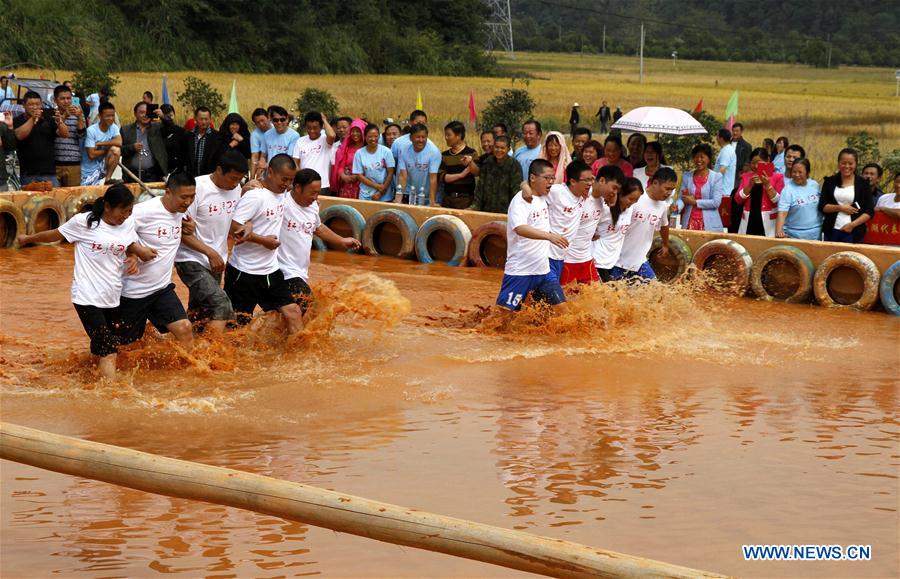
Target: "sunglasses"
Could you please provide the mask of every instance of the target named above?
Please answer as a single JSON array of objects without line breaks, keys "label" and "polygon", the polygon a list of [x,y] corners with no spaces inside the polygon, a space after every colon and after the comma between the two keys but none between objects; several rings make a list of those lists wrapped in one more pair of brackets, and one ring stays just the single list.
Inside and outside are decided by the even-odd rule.
[{"label": "sunglasses", "polygon": [[286,122],[288,119],[285,117],[281,117],[277,118],[273,117],[272,120],[272,122],[280,123],[281,122]]}]

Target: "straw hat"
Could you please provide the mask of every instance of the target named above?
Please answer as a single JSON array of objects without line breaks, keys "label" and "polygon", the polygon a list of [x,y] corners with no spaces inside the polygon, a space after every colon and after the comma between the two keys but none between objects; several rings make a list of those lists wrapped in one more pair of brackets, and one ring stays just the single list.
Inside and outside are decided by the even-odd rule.
[{"label": "straw hat", "polygon": [[573,105],[573,107],[578,107],[580,106],[579,103],[575,102]]}]

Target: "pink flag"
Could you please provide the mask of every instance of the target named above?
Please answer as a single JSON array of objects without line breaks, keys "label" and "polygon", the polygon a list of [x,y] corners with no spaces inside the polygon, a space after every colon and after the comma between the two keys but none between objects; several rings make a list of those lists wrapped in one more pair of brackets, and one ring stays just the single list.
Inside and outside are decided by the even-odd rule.
[{"label": "pink flag", "polygon": [[471,90],[470,92],[468,105],[469,115],[469,122],[474,125],[477,117],[475,105],[474,94]]},{"label": "pink flag", "polygon": [[728,118],[728,120],[725,127],[727,130],[731,131],[735,122],[735,117],[736,116],[732,115]]}]

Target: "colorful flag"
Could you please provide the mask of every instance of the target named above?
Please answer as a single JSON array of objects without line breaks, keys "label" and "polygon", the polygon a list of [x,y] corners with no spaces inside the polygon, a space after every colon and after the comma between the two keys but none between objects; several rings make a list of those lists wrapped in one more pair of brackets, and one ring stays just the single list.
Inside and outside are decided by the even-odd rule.
[{"label": "colorful flag", "polygon": [[423,104],[421,94],[419,89],[417,88],[416,109],[419,110],[423,110]]},{"label": "colorful flag", "polygon": [[233,80],[233,84],[232,88],[228,113],[238,113],[239,109],[238,104],[236,92],[236,80]]},{"label": "colorful flag", "polygon": [[470,92],[468,105],[469,115],[469,120],[470,124],[474,125],[476,121],[477,115],[475,105],[474,94],[471,90]]},{"label": "colorful flag", "polygon": [[701,98],[697,104],[692,112],[695,113],[699,113],[703,111],[703,99]]},{"label": "colorful flag", "polygon": [[735,123],[735,116],[731,115],[727,120],[725,127],[727,130],[732,131],[734,123]]},{"label": "colorful flag", "polygon": [[738,91],[734,91],[728,102],[726,106],[725,113],[725,118],[728,119],[732,117],[736,118],[738,111]]},{"label": "colorful flag", "polygon": [[168,90],[167,85],[167,78],[164,73],[162,81],[162,104],[171,104],[170,102]]}]

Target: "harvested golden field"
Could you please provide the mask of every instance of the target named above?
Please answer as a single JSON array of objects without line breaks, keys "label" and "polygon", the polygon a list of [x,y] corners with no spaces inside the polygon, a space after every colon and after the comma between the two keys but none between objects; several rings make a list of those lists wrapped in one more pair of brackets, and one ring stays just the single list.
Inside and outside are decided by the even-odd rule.
[{"label": "harvested golden field", "polygon": [[[834,171],[837,153],[851,134],[864,129],[878,139],[883,153],[900,147],[900,99],[896,98],[893,69],[846,67],[830,70],[790,65],[646,59],[644,83],[638,83],[638,61],[635,57],[566,54],[517,53],[514,60],[502,59],[507,67],[533,75],[527,86],[537,103],[536,117],[550,128],[566,127],[571,104],[576,101],[582,105],[582,125],[590,120],[596,129],[594,115],[602,99],[624,111],[643,105],[661,105],[692,109],[701,97],[706,110],[723,118],[725,105],[734,90],[740,90],[739,120],[746,125],[745,139],[758,146],[763,138],[784,135],[806,147],[817,178]],[[201,72],[179,72],[168,74],[172,102],[188,74],[201,77],[229,97],[232,80],[236,80],[240,109],[246,117],[255,107],[278,103],[292,109],[297,96],[307,87],[326,88],[338,98],[343,113],[380,120],[386,117],[404,118],[414,107],[419,89],[433,126],[440,126],[453,119],[467,120],[468,93],[473,90],[479,111],[502,88],[525,86],[519,79],[513,85],[510,78],[469,78],[387,75],[336,75],[244,74]],[[125,119],[130,117],[130,106],[148,89],[160,96],[161,73],[120,73],[117,101]]]}]

